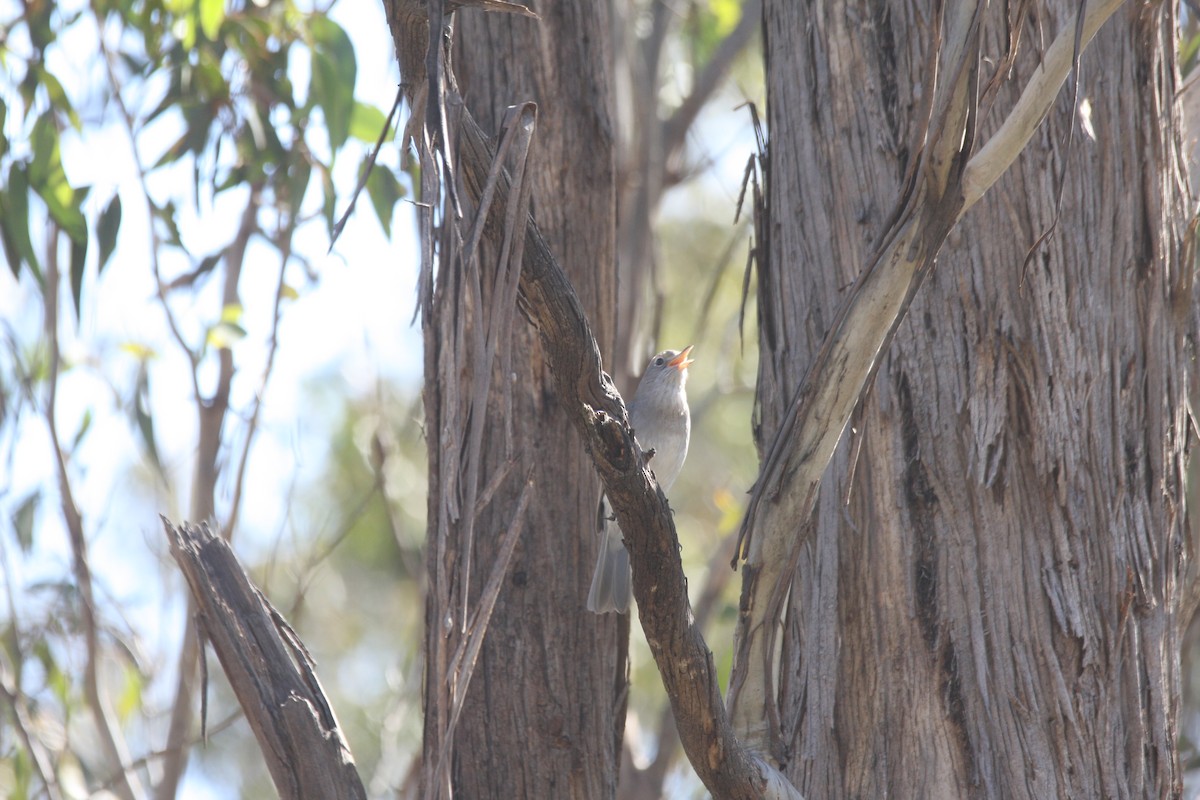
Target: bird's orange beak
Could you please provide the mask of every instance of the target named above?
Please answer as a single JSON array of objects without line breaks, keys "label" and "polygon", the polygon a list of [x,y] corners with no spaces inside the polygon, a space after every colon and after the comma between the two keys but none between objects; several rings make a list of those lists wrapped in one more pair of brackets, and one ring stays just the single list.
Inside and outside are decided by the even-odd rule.
[{"label": "bird's orange beak", "polygon": [[689,345],[682,350],[677,356],[669,361],[668,365],[676,368],[681,371],[687,368],[691,364],[695,361],[688,358],[693,348],[693,345]]}]

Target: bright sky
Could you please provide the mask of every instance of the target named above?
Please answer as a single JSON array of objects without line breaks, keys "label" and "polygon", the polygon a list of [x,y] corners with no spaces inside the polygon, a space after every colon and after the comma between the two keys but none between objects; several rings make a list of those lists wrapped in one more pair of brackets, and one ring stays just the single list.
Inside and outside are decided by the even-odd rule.
[{"label": "bright sky", "polygon": [[[73,490],[85,519],[100,596],[115,600],[138,639],[157,651],[143,654],[161,667],[173,664],[182,627],[182,582],[170,569],[165,585],[159,579],[165,543],[156,513],[185,519],[197,417],[185,360],[170,335],[156,299],[148,256],[148,219],[127,137],[115,123],[99,129],[85,116],[85,135],[65,133],[61,151],[69,180],[74,186],[91,185],[92,212],[104,206],[115,190],[122,195],[123,215],[117,250],[99,281],[91,261],[85,279],[83,319],[78,334],[63,342],[64,357],[77,366],[61,376],[57,417],[61,436],[68,444],[90,410],[92,424],[73,462]],[[276,358],[250,468],[238,549],[253,561],[256,549],[269,548],[286,523],[288,489],[321,473],[326,449],[321,427],[308,425],[315,410],[303,408],[305,384],[342,385],[345,397],[366,392],[381,378],[417,387],[422,359],[419,330],[412,327],[417,262],[412,207],[402,200],[393,221],[393,241],[386,239],[365,194],[331,255],[322,223],[301,230],[295,250],[309,260],[319,280],[311,286],[299,265],[289,266],[287,281],[301,292],[299,299],[285,303]],[[20,620],[24,605],[39,602],[30,586],[69,575],[70,551],[59,508],[54,466],[44,420],[27,410],[19,427],[0,430],[0,580],[12,576]],[[263,374],[279,255],[260,242],[251,246],[241,284],[248,336],[233,348],[240,368],[234,389],[235,410],[246,410]],[[358,58],[357,97],[388,112],[399,76],[386,23],[379,0],[342,0],[332,15],[352,37]],[[170,507],[146,478],[133,425],[105,378],[128,398],[138,362],[120,349],[125,342],[149,346],[159,353],[151,368],[151,400],[159,448],[181,507]],[[7,268],[0,269],[0,317],[26,350],[40,338],[41,296],[27,271],[18,283]],[[81,23],[47,62],[76,102],[96,82],[95,28]],[[204,255],[232,239],[238,210],[237,192],[228,192],[230,202],[202,203],[198,213],[183,215],[181,231],[195,254]],[[182,292],[174,304],[188,340],[198,345],[218,310],[218,277],[192,303]],[[35,524],[36,556],[23,558],[9,525],[15,506],[33,491],[43,492]],[[173,195],[187,208],[190,165],[180,164],[178,173],[157,175],[150,188],[160,200]],[[358,156],[347,151],[338,162],[337,185],[346,197],[354,185]],[[152,163],[173,139],[169,123],[143,142],[143,157]],[[180,795],[184,797],[218,796],[193,773]],[[307,64],[297,59],[292,71],[297,87],[307,86]],[[240,452],[240,423],[231,418],[225,434]],[[177,257],[162,264],[168,278],[189,268]],[[2,0],[0,19],[14,19],[19,8]],[[16,89],[0,78],[0,94],[7,102]],[[61,316],[74,320],[70,300],[64,298]],[[163,742],[136,743],[136,755]],[[169,692],[175,679],[168,677],[158,688]],[[148,697],[151,703],[166,704],[167,695]]]}]

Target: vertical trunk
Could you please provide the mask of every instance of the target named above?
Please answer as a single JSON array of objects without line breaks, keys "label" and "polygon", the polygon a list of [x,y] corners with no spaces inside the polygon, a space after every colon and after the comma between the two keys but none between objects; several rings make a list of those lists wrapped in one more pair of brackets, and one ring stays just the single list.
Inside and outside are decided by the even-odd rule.
[{"label": "vertical trunk", "polygon": [[[880,366],[876,384],[825,477],[809,543],[801,555],[785,630],[779,701],[788,771],[806,797],[1164,797],[1181,790],[1176,741],[1179,640],[1195,597],[1184,571],[1197,543],[1186,538],[1183,486],[1186,338],[1193,332],[1191,266],[1181,256],[1186,219],[1171,6],[1149,5],[1120,10],[1083,55],[1080,92],[1090,111],[1090,130],[1063,97],[1018,163],[954,231]],[[909,2],[808,4],[768,0],[764,14],[769,102],[769,250],[760,274],[759,439],[768,442],[884,219],[903,175],[932,34]],[[981,137],[991,134],[1038,62],[1037,42],[1051,40],[1077,3],[1035,3],[1036,13],[1005,26],[1006,4],[993,4],[983,41],[984,84],[1018,31],[1024,42],[1008,81],[981,115]],[[1027,250],[1055,219],[1055,195],[1065,167],[1065,188],[1056,233],[1022,269]]]},{"label": "vertical trunk", "polygon": [[[443,235],[433,330],[427,330],[426,401],[430,455],[429,572],[425,759],[427,771],[438,759],[438,694],[445,691],[444,667],[459,641],[471,476],[463,471],[472,415],[485,414],[475,488],[481,498],[492,477],[508,472],[475,520],[468,581],[472,607],[502,555],[501,545],[529,477],[529,497],[519,541],[507,570],[453,738],[450,784],[458,797],[604,797],[613,795],[623,725],[627,618],[589,615],[584,606],[597,546],[594,536],[599,484],[579,438],[558,404],[537,332],[516,313],[506,335],[495,345],[485,405],[469,402],[471,380],[480,367],[477,336],[483,321],[505,304],[497,285],[499,249],[481,242],[477,268],[458,269],[447,256],[449,237]],[[486,131],[499,135],[507,106],[533,100],[541,109],[527,176],[532,182],[531,212],[572,280],[607,358],[612,349],[616,291],[614,173],[609,86],[609,10],[605,3],[535,3],[540,20],[463,10],[455,17],[455,68],[467,107]],[[476,212],[466,208],[463,238]]]}]

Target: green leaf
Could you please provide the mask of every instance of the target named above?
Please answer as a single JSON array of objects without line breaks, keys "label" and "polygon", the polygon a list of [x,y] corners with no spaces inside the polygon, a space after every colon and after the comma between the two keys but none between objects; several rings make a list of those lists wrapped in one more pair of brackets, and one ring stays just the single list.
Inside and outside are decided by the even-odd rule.
[{"label": "green leaf", "polygon": [[142,707],[142,696],[144,684],[144,680],[139,670],[134,665],[126,664],[124,670],[125,685],[116,699],[116,711],[122,722],[128,722],[132,715]]},{"label": "green leaf", "polygon": [[61,226],[75,243],[87,243],[87,225],[81,209],[81,195],[70,186],[61,162],[58,131],[50,114],[42,114],[34,124],[31,140],[33,153],[33,160],[29,169],[29,183],[46,204],[51,217]]},{"label": "green leaf", "polygon": [[97,225],[97,232],[99,256],[98,271],[102,273],[115,248],[118,233],[122,216],[122,209],[120,195],[115,193],[112,198],[100,215]]},{"label": "green leaf", "polygon": [[82,241],[71,238],[71,249],[70,278],[72,295],[77,321],[81,318],[82,288],[88,241],[86,225],[83,229],[84,236]]},{"label": "green leaf", "polygon": [[66,114],[73,128],[77,130],[82,130],[81,119],[69,99],[62,85],[54,75],[39,65],[36,69],[37,78],[46,91],[52,107]]},{"label": "green leaf", "polygon": [[89,430],[93,420],[93,411],[89,406],[85,411],[78,430],[73,439],[72,446],[72,450],[78,447]]},{"label": "green leaf", "polygon": [[725,37],[734,29],[740,20],[742,12],[742,0],[709,0],[709,9],[716,20],[715,29],[718,36]]},{"label": "green leaf", "polygon": [[245,338],[248,333],[237,323],[223,321],[209,328],[206,338],[206,345],[219,349],[230,349],[235,344]]},{"label": "green leaf", "polygon": [[220,321],[209,328],[206,337],[206,345],[221,349],[228,349],[246,337],[247,333],[240,323],[243,315],[243,307],[239,304],[229,304],[222,308]]},{"label": "green leaf", "polygon": [[329,136],[331,148],[335,153],[345,144],[349,134],[350,121],[354,108],[354,93],[356,74],[356,58],[351,40],[343,29],[327,17],[318,15],[310,20],[310,29],[313,37],[311,93],[311,100],[322,109]]},{"label": "green leaf", "polygon": [[145,361],[157,357],[157,352],[151,347],[138,342],[128,341],[120,344],[119,349],[135,358],[139,361]]},{"label": "green leaf", "polygon": [[376,165],[367,178],[366,188],[379,221],[386,235],[391,237],[391,225],[395,204],[404,194],[404,189],[390,169],[381,165]]},{"label": "green leaf", "polygon": [[134,399],[134,414],[138,429],[142,438],[146,453],[159,476],[165,481],[166,476],[160,458],[156,443],[153,418],[148,410],[149,386],[148,372],[145,360],[140,362],[136,383]]},{"label": "green leaf", "polygon": [[33,539],[33,528],[37,506],[40,500],[40,492],[35,490],[27,495],[18,505],[12,516],[12,525],[22,552],[29,553],[32,547]]},{"label": "green leaf", "polygon": [[199,15],[201,31],[209,41],[217,41],[221,25],[225,18],[225,7],[224,0],[199,0]]},{"label": "green leaf", "polygon": [[179,23],[182,27],[182,32],[180,36],[180,42],[183,48],[188,51],[194,50],[197,36],[196,14],[192,13],[187,13],[180,16]]},{"label": "green leaf", "polygon": [[243,316],[244,310],[243,305],[234,303],[223,306],[220,318],[221,322],[226,323],[239,324]]},{"label": "green leaf", "polygon": [[311,176],[312,168],[310,163],[303,153],[296,153],[291,159],[287,170],[286,187],[286,205],[290,210],[293,217],[298,216]]},{"label": "green leaf", "polygon": [[58,134],[50,114],[43,114],[35,122],[31,135],[31,145],[33,157],[30,167],[29,179],[35,186],[49,181],[53,173],[61,168]]},{"label": "green leaf", "polygon": [[19,279],[22,260],[8,229],[7,221],[8,213],[5,195],[0,194],[0,244],[2,244],[6,259],[14,279]]},{"label": "green leaf", "polygon": [[318,165],[320,171],[323,193],[323,214],[326,220],[328,232],[332,233],[336,218],[336,192],[329,169],[322,164]]},{"label": "green leaf", "polygon": [[4,133],[6,128],[7,110],[7,105],[1,97],[0,100],[0,159],[7,154],[9,147],[9,143],[7,137]]},{"label": "green leaf", "polygon": [[163,224],[165,231],[164,238],[167,243],[182,249],[183,246],[176,216],[176,207],[174,201],[168,201],[164,206],[152,204],[152,216]]},{"label": "green leaf", "polygon": [[1178,62],[1181,66],[1181,74],[1186,78],[1194,68],[1197,53],[1200,48],[1200,31],[1190,37],[1186,37],[1180,42],[1179,47]]},{"label": "green leaf", "polygon": [[23,163],[15,162],[10,166],[7,183],[7,191],[0,195],[0,227],[4,235],[4,245],[14,277],[19,277],[19,268],[22,261],[30,265],[40,284],[41,280],[40,265],[31,241],[28,199],[29,195],[29,182],[26,167]]},{"label": "green leaf", "polygon": [[353,105],[349,126],[349,133],[352,137],[373,145],[379,138],[386,123],[386,116],[378,107],[356,101]]}]

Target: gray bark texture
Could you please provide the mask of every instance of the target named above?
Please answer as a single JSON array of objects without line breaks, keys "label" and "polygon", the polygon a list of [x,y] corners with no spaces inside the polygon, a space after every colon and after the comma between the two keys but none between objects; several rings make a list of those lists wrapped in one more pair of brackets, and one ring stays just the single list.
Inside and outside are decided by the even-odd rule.
[{"label": "gray bark texture", "polygon": [[[806,797],[927,798],[1171,797],[1183,787],[1176,747],[1182,633],[1195,606],[1194,553],[1184,502],[1184,453],[1189,433],[1185,399],[1195,331],[1192,257],[1186,250],[1188,211],[1178,108],[1173,6],[1153,3],[1123,6],[1082,55],[1079,94],[1087,110],[1071,110],[1069,86],[1016,164],[952,232],[879,367],[874,389],[860,407],[825,476],[810,529],[797,519],[797,536],[805,536],[784,625],[778,690],[781,749],[787,772]],[[895,1],[816,4],[766,0],[764,16],[769,107],[768,225],[758,283],[761,357],[756,436],[761,448],[771,441],[803,376],[885,220],[903,179],[923,88],[931,33],[916,4]],[[1076,3],[992,4],[982,30],[984,89],[1017,35],[1022,40],[1011,76],[980,104],[979,137],[994,131]],[[1065,180],[1057,229],[1023,267],[1028,250],[1053,223],[1059,180]]]},{"label": "gray bark texture", "polygon": [[204,525],[176,525],[162,518],[172,554],[187,581],[195,607],[198,630],[217,655],[231,687],[256,738],[279,796],[285,800],[324,798],[331,800],[364,800],[367,796],[345,737],[318,678],[311,656],[292,628],[250,580],[225,540]]},{"label": "gray bark texture", "polygon": [[[435,294],[428,315],[425,404],[430,455],[428,648],[425,759],[427,776],[441,758],[451,683],[462,679],[446,666],[465,637],[460,631],[463,582],[469,573],[468,608],[475,608],[494,569],[505,574],[452,738],[448,785],[457,798],[597,798],[614,794],[625,712],[628,617],[590,615],[584,606],[598,543],[595,537],[599,484],[581,440],[561,407],[539,333],[516,310],[515,272],[505,272],[500,246],[485,235],[474,263],[454,256],[476,216],[471,192],[459,190],[464,215],[456,235],[453,220],[443,219]],[[529,210],[571,280],[606,358],[613,347],[616,293],[614,145],[608,84],[610,23],[606,3],[531,3],[541,20],[465,9],[454,15],[454,68],[466,107],[494,142],[504,138],[507,106],[533,100],[539,108],[525,179],[530,189]],[[510,562],[503,566],[504,535],[513,523],[523,525]],[[477,395],[471,384],[482,370],[487,377],[486,394]],[[523,524],[513,518],[527,490]],[[478,446],[471,442],[472,425],[482,424]],[[517,168],[511,157],[503,163],[513,175]],[[507,323],[494,325],[497,314],[508,314]],[[446,110],[454,131],[455,108]]]}]

